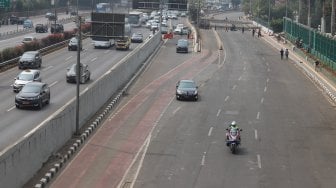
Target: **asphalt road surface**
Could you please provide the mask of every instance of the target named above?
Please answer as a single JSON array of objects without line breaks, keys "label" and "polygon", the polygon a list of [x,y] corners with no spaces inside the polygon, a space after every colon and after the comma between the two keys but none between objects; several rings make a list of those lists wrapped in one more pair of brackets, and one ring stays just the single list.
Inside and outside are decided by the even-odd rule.
[{"label": "asphalt road surface", "polygon": [[[335,107],[311,81],[289,60],[281,60],[278,51],[269,46],[259,38],[253,38],[251,33],[217,31],[224,45],[224,49],[219,52],[214,32],[210,30],[201,30],[202,44],[202,51],[198,53],[176,54],[175,47],[178,36],[164,43],[158,54],[116,110],[97,131],[80,152],[51,185],[52,188],[65,187],[111,187],[162,188],[181,187],[185,188],[260,187],[303,187],[307,188],[324,187],[334,187],[335,183],[336,164]],[[200,101],[175,101],[175,83],[181,79],[193,79],[199,84]],[[234,156],[225,145],[225,129],[234,119],[242,129],[242,145]]]}]

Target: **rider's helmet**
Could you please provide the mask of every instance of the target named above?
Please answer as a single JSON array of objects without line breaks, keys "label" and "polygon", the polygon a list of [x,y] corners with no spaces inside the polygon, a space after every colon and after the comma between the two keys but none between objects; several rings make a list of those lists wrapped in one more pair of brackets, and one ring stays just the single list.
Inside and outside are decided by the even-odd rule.
[{"label": "rider's helmet", "polygon": [[236,128],[237,126],[236,122],[234,121],[232,121],[230,125],[231,127]]}]

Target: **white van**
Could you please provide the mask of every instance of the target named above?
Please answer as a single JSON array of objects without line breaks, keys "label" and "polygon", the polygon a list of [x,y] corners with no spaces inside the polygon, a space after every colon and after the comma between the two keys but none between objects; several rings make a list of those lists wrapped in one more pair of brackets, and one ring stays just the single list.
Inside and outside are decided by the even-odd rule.
[{"label": "white van", "polygon": [[92,37],[92,42],[94,46],[94,48],[108,48],[112,47],[115,43],[114,39],[112,39],[105,37]]}]

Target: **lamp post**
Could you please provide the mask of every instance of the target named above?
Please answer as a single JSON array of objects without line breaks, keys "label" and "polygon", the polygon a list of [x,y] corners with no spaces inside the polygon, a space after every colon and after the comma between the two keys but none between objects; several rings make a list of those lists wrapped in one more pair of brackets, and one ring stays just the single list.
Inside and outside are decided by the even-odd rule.
[{"label": "lamp post", "polygon": [[271,11],[270,4],[270,0],[268,0],[268,10],[269,8],[268,13],[268,30],[269,32],[270,24],[270,9]]},{"label": "lamp post", "polygon": [[78,0],[77,1],[77,25],[78,29],[77,40],[78,41],[77,46],[77,56],[76,73],[76,121],[75,119],[76,128],[75,135],[80,135],[79,128],[79,102],[80,84],[80,60],[81,42],[81,18],[78,13]]}]

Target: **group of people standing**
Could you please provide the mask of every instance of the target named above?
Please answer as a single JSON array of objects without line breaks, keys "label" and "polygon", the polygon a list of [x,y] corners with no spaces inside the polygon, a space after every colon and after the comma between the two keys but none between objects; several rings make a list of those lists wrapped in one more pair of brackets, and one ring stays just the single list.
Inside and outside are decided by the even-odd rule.
[{"label": "group of people standing", "polygon": [[283,58],[285,54],[286,60],[288,60],[289,52],[289,51],[286,47],[285,51],[282,47],[280,50],[281,59],[283,59]]}]

